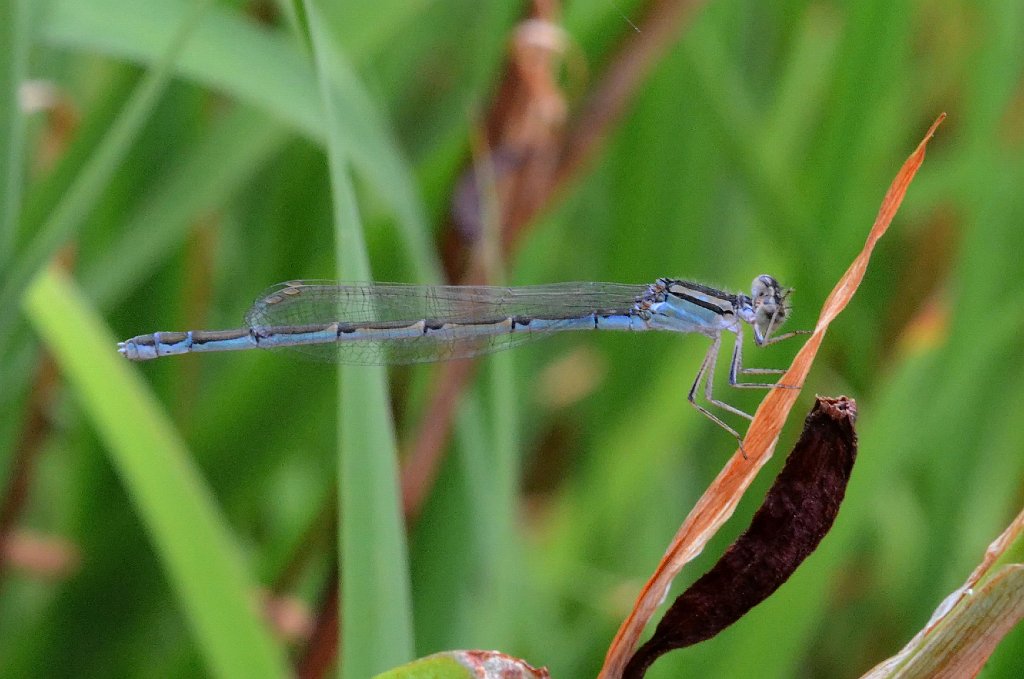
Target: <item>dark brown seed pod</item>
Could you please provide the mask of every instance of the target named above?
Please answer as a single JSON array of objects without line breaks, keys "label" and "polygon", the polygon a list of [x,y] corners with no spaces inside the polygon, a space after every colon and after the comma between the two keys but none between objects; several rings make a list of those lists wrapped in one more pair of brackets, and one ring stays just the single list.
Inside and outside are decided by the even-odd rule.
[{"label": "dark brown seed pod", "polygon": [[832,525],[844,496],[856,455],[857,441],[855,432],[856,404],[851,398],[819,398],[805,421],[804,430],[762,505],[753,516],[750,526],[728,549],[714,567],[677,598],[659,623],[654,634],[631,658],[622,676],[627,679],[639,679],[657,658],[668,651],[689,646],[714,636],[736,621],[781,586],[809,554],[813,552]]}]

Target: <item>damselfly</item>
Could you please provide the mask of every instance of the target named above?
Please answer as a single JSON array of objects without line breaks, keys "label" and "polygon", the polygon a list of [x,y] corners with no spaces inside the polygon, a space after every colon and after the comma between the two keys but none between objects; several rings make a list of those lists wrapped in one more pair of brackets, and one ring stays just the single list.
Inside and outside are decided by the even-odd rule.
[{"label": "damselfly", "polygon": [[244,328],[218,331],[159,332],[138,336],[119,343],[119,353],[136,362],[191,352],[228,351],[261,348],[289,348],[320,360],[357,364],[403,364],[465,358],[496,351],[557,332],[572,330],[665,331],[703,334],[712,340],[688,393],[688,400],[697,410],[741,441],[740,433],[695,400],[702,381],[706,402],[749,420],[751,415],[713,397],[713,379],[723,331],[736,335],[729,372],[729,385],[748,388],[771,388],[789,385],[739,382],[739,375],[783,373],[776,369],[745,368],[741,365],[744,325],[751,326],[757,346],[768,345],[793,336],[801,331],[773,335],[789,315],[788,293],[771,275],[755,277],[750,295],[729,293],[693,282],[662,277],[650,285],[580,282],[518,287],[454,286],[420,286],[388,283],[342,284],[326,281],[292,281],[273,286],[254,303],[246,315]]}]

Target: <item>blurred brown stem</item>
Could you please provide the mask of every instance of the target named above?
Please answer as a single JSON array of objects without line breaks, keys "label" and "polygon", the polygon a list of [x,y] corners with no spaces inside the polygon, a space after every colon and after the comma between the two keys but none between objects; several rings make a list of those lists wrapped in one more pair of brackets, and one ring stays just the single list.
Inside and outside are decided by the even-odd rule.
[{"label": "blurred brown stem", "polygon": [[57,367],[49,357],[44,357],[39,364],[37,376],[30,390],[30,398],[22,432],[13,455],[8,482],[0,502],[0,573],[7,561],[3,558],[5,542],[12,537],[19,518],[28,500],[30,487],[36,460],[49,429],[46,411],[51,401],[57,380]]},{"label": "blurred brown stem", "polygon": [[302,679],[320,679],[328,675],[336,663],[340,628],[339,589],[339,575],[336,562],[331,574],[326,578],[327,588],[321,599],[312,635],[301,657],[296,664],[296,676]]},{"label": "blurred brown stem", "polygon": [[[623,20],[626,33],[601,77],[597,79],[579,111],[566,121],[564,104],[557,84],[556,43],[558,6],[554,0],[535,0],[515,36],[505,73],[483,126],[489,151],[473,160],[454,189],[445,236],[445,270],[462,284],[481,284],[487,280],[482,258],[476,255],[473,239],[486,232],[481,222],[484,190],[493,189],[501,218],[501,243],[505,257],[514,250],[538,215],[551,207],[560,191],[581,175],[621,117],[644,79],[679,36],[702,2],[698,0],[651,0],[635,29]],[[461,394],[473,372],[468,366],[443,366],[428,401],[432,404],[412,435],[413,444],[402,470],[403,505],[409,518],[415,517],[433,484]],[[494,187],[479,187],[477,177],[494,176]],[[479,171],[477,165],[487,163],[487,171]],[[469,265],[459,273],[463,260]]]}]

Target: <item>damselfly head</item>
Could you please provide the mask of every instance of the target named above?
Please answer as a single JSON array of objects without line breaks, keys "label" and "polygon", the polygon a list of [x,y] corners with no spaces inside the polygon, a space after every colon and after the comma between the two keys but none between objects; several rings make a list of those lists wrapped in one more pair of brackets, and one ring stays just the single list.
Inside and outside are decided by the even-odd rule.
[{"label": "damselfly head", "polygon": [[791,306],[787,298],[793,289],[782,287],[774,277],[763,273],[752,281],[752,304],[755,314],[754,324],[762,339],[768,339],[785,321],[789,314]]}]

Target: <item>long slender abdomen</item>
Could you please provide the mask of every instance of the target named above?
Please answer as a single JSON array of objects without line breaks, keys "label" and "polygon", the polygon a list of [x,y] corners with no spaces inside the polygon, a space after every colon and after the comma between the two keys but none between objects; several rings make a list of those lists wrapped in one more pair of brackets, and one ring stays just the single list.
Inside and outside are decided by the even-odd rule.
[{"label": "long slender abdomen", "polygon": [[250,349],[257,345],[249,328],[218,331],[160,332],[137,336],[118,344],[118,351],[130,360],[139,361],[149,360],[164,356],[206,351],[226,351]]},{"label": "long slender abdomen", "polygon": [[616,311],[599,312],[574,317],[560,318],[535,318],[519,316],[462,322],[426,319],[416,321],[340,322],[325,324],[267,326],[257,325],[251,328],[217,331],[160,332],[134,337],[119,344],[119,352],[131,360],[140,361],[193,352],[230,351],[257,348],[293,348],[319,359],[361,364],[370,363],[387,364],[436,361],[482,354],[506,348],[532,337],[570,330],[605,330],[632,331],[649,329],[634,313]]}]

